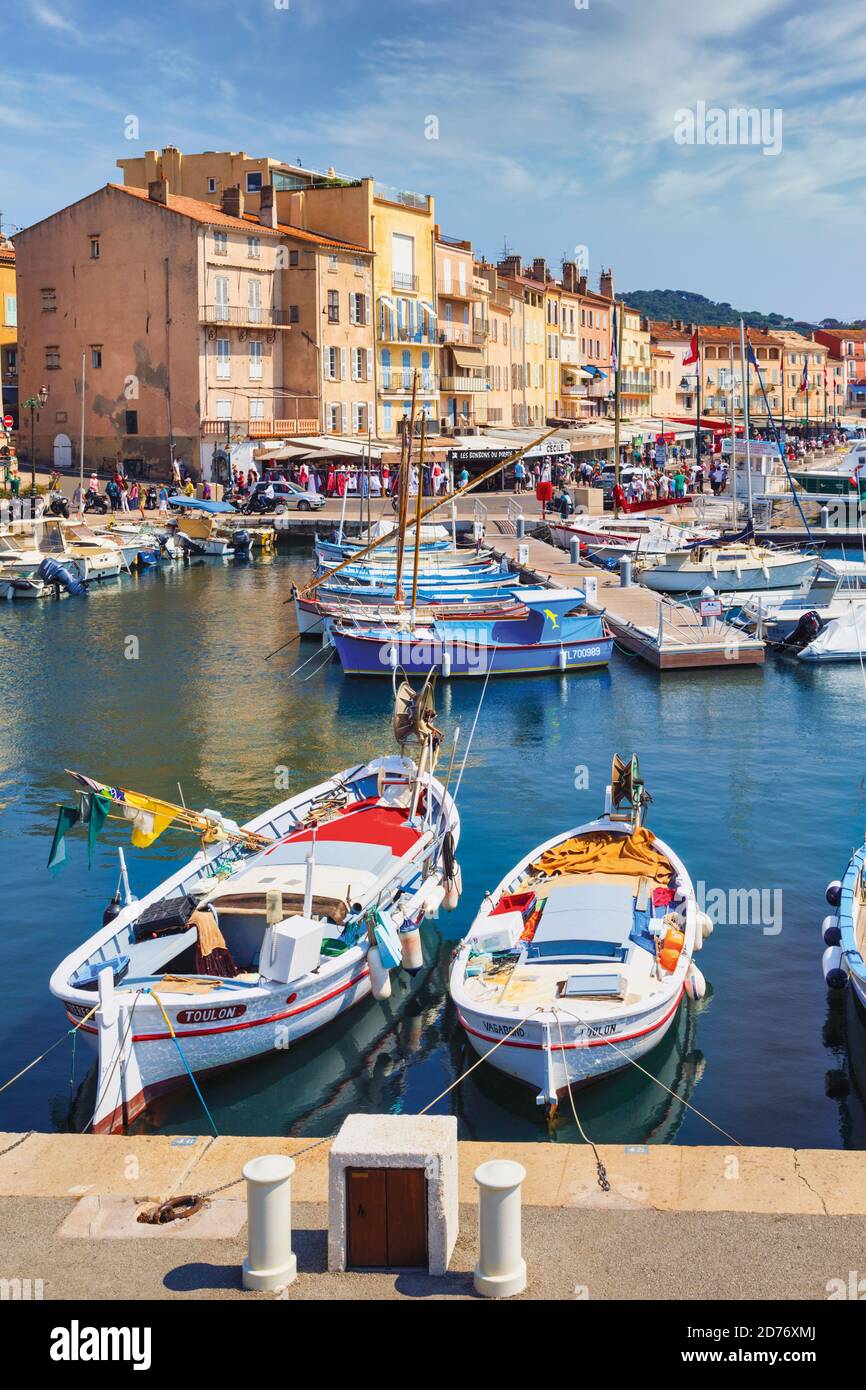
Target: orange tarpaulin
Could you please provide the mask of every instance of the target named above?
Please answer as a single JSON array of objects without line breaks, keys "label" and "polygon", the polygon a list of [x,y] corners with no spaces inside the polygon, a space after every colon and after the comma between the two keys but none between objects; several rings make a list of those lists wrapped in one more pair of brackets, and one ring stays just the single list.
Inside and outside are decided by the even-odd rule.
[{"label": "orange tarpaulin", "polygon": [[637,874],[665,885],[670,881],[673,871],[669,862],[653,845],[653,835],[644,827],[639,827],[629,836],[606,832],[592,832],[579,838],[569,840],[546,851],[531,867],[532,872],[553,875],[589,871],[604,873]]}]

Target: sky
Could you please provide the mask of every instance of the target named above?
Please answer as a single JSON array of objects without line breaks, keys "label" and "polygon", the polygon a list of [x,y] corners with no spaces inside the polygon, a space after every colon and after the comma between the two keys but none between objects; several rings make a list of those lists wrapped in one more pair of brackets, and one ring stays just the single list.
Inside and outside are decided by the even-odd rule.
[{"label": "sky", "polygon": [[[610,264],[617,289],[690,289],[747,310],[774,311],[805,319],[866,317],[863,250],[866,227],[866,5],[850,0],[487,0],[154,0],[140,6],[111,0],[4,0],[0,10],[0,211],[5,232],[29,224],[119,177],[115,160],[174,143],[184,151],[237,149],[434,194],[442,231],[472,240],[477,253],[498,259],[505,245],[529,259],[543,255],[556,271],[563,258],[585,257],[591,282]],[[764,143],[740,143],[726,112],[739,106],[764,111]]]}]

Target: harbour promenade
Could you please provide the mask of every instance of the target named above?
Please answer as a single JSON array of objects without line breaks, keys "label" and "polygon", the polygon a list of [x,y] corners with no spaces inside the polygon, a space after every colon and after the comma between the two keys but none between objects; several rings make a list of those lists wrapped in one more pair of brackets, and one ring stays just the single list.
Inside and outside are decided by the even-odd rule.
[{"label": "harbour promenade", "polygon": [[[246,1250],[245,1188],[237,1180],[246,1161],[267,1152],[297,1156],[292,1197],[298,1279],[283,1295],[293,1300],[330,1299],[473,1298],[472,1275],[477,1249],[476,1166],[493,1158],[517,1159],[528,1171],[523,1188],[523,1248],[529,1271],[525,1299],[827,1299],[833,1289],[848,1288],[851,1272],[862,1268],[866,1221],[866,1155],[852,1151],[655,1145],[599,1146],[611,1191],[600,1191],[591,1149],[573,1144],[459,1143],[460,1235],[446,1276],[409,1272],[327,1272],[327,1181],[329,1141],[281,1138],[126,1136],[121,1140],[76,1134],[0,1134],[0,1215],[5,1233],[2,1279],[42,1279],[45,1299],[275,1298],[241,1290],[240,1265]],[[197,1216],[160,1227],[138,1223],[135,1215],[158,1200],[223,1187]]]}]

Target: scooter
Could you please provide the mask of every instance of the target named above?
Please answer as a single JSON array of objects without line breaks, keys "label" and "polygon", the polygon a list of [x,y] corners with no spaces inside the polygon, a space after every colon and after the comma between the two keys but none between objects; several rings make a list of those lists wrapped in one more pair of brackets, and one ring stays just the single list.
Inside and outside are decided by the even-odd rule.
[{"label": "scooter", "polygon": [[109,510],[110,505],[108,497],[97,492],[87,491],[84,497],[84,501],[83,510],[85,514],[89,512],[105,515]]}]

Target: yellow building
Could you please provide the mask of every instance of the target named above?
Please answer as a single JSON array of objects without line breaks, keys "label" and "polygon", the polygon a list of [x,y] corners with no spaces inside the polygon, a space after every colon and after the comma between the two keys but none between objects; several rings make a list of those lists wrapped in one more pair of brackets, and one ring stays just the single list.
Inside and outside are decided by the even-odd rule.
[{"label": "yellow building", "polygon": [[621,414],[627,418],[632,419],[651,415],[651,354],[650,333],[638,312],[621,303],[618,306],[618,314],[622,314],[620,378]]},{"label": "yellow building", "polygon": [[524,274],[520,257],[511,255],[499,262],[498,271],[505,285],[517,302],[517,313],[512,320],[513,355],[512,366],[512,389],[513,423],[517,425],[543,424],[546,419],[546,397],[545,378],[546,356],[545,321],[545,284],[537,279]]},{"label": "yellow building", "polygon": [[476,276],[471,242],[444,236],[437,227],[435,244],[436,290],[439,353],[439,422],[442,429],[453,430],[487,423],[487,385],[484,346],[486,340],[488,287],[484,279]]},{"label": "yellow building", "polygon": [[[821,423],[832,416],[832,383],[828,369],[829,348],[825,345],[794,331],[774,330],[773,336],[782,342],[781,397],[781,424],[807,420],[812,423]],[[801,389],[804,383],[804,366],[806,370],[806,390]]]},{"label": "yellow building", "polygon": [[[17,302],[15,253],[11,242],[0,233],[0,382],[2,386],[2,409],[0,413],[0,422],[5,414],[13,416],[13,428],[17,428],[18,418],[18,399]],[[2,435],[2,423],[0,423],[0,435]]]}]

